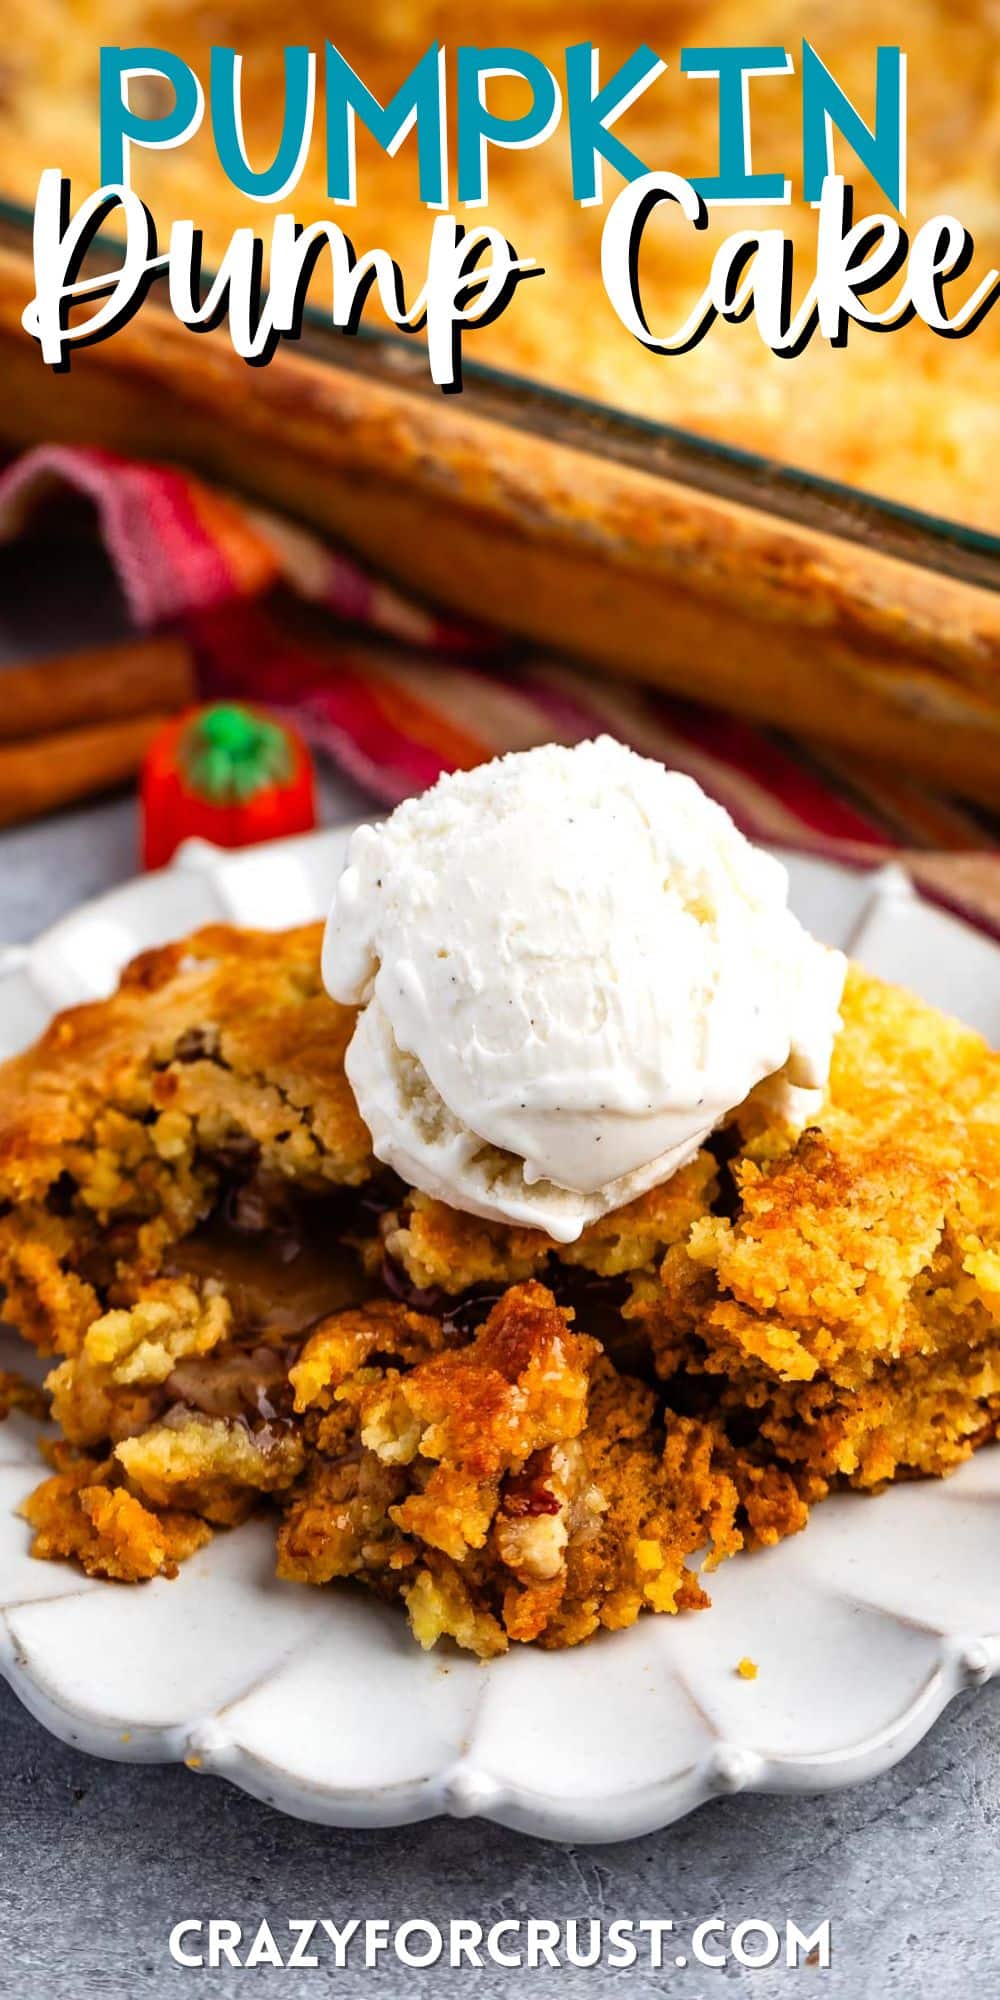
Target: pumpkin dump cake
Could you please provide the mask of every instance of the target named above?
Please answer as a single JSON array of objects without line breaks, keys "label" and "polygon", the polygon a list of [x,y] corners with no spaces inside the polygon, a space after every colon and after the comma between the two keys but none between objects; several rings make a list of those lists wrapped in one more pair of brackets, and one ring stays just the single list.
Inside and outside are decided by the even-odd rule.
[{"label": "pumpkin dump cake", "polygon": [[848,972],[826,1090],[799,1132],[771,1078],[757,1084],[668,1177],[564,1236],[449,1206],[376,1160],[344,1066],[360,1016],[324,991],[319,925],[276,934],[216,926],[136,959],[113,997],[60,1015],[37,1045],[0,1071],[0,1270],[7,1318],[54,1363],[46,1384],[61,1437],[46,1446],[51,1470],[25,1505],[36,1552],[124,1582],[169,1574],[211,1535],[264,1506],[275,1512],[280,1576],[319,1585],[350,1578],[404,1605],[423,1646],[445,1634],[484,1657],[526,1640],[560,1648],[653,1612],[707,1606],[702,1576],[728,1554],[772,1543],[804,1526],[810,1506],[840,1485],[874,1489],[895,1477],[946,1473],[995,1434],[1000,1408],[1000,1064],[976,1034],[853,967]]},{"label": "pumpkin dump cake", "polygon": [[[794,360],[773,356],[751,323],[718,327],[693,350],[664,359],[645,351],[618,322],[601,282],[601,229],[622,177],[608,166],[601,201],[585,208],[573,199],[566,117],[544,146],[490,148],[488,207],[454,209],[469,228],[490,221],[545,269],[545,278],[521,286],[508,311],[468,343],[468,356],[626,411],[723,441],[984,529],[996,528],[995,316],[958,349],[917,322],[893,334],[890,364],[883,339],[857,328],[842,352],[815,338]],[[487,0],[475,10],[475,42],[531,50],[565,86],[565,49],[588,39],[598,46],[604,83],[646,42],[668,67],[614,122],[614,136],[647,167],[702,179],[719,171],[719,96],[712,77],[681,74],[682,49],[765,45],[789,51],[790,73],[755,75],[748,86],[753,172],[788,177],[793,195],[789,206],[713,207],[705,232],[660,217],[643,244],[643,295],[656,328],[681,328],[704,289],[714,251],[734,229],[781,228],[793,245],[797,302],[816,273],[817,218],[802,193],[802,39],[808,38],[866,122],[875,124],[877,46],[901,42],[907,57],[907,229],[912,233],[944,209],[967,224],[978,242],[977,274],[995,261],[997,138],[995,25],[979,0],[912,0],[905,10],[858,0],[775,0],[627,1],[540,6],[537,0]],[[8,34],[0,96],[5,193],[33,205],[42,169],[56,167],[71,178],[75,204],[99,185],[99,46],[166,48],[187,61],[207,88],[213,43],[241,54],[241,112],[249,158],[260,171],[274,161],[285,105],[284,45],[319,50],[315,122],[300,181],[280,206],[306,224],[326,216],[345,226],[359,253],[379,244],[399,260],[411,293],[423,282],[434,214],[420,203],[416,140],[410,135],[390,159],[357,119],[357,207],[337,206],[327,193],[323,34],[385,106],[432,42],[447,47],[451,202],[454,198],[456,50],[470,39],[471,11],[454,0],[403,0],[367,10],[334,4],[322,13],[297,0],[278,17],[258,0],[217,0],[210,11],[190,0],[103,0],[101,7],[7,0]],[[237,226],[269,236],[274,209],[239,194],[221,170],[207,115],[201,130],[181,146],[132,149],[130,173],[165,239],[171,221],[190,217],[204,232],[207,259],[218,264]],[[851,146],[836,137],[833,162],[857,187],[857,217],[888,211],[889,202]],[[531,101],[524,82],[500,74],[487,85],[489,106],[502,118],[520,118]],[[161,76],[139,74],[129,99],[140,116],[154,119],[171,106],[171,88]],[[883,312],[899,287],[887,281],[868,297]],[[186,375],[203,365],[191,342],[182,364]],[[318,279],[312,294],[322,312],[328,295]]]}]

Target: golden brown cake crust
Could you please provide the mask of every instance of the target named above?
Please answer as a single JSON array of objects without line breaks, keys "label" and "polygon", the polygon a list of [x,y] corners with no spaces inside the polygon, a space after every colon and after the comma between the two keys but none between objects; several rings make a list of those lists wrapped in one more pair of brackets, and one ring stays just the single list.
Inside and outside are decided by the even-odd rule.
[{"label": "golden brown cake crust", "polygon": [[[113,998],[59,1017],[36,1047],[0,1071],[0,1273],[7,1317],[60,1356],[46,1387],[61,1437],[52,1474],[26,1504],[37,1552],[122,1581],[168,1574],[209,1535],[264,1505],[278,1511],[278,1573],[319,1586],[350,1578],[405,1606],[421,1645],[447,1638],[486,1657],[523,1642],[565,1647],[653,1612],[703,1608],[709,1601],[698,1569],[798,1530],[831,1485],[876,1488],[895,1476],[945,1473],[996,1432],[1000,1410],[1000,1063],[976,1034],[854,968],[849,975],[827,1099],[815,1126],[797,1136],[776,1122],[765,1090],[754,1093],[698,1157],[670,1181],[560,1247],[536,1233],[481,1223],[403,1186],[374,1162],[343,1071],[353,1017],[321,991],[317,925],[277,936],[216,926],[134,962]],[[30,1393],[4,1377],[0,1409],[32,1406]]]},{"label": "golden brown cake crust", "polygon": [[[716,326],[694,350],[665,358],[646,352],[618,323],[601,284],[600,231],[621,178],[606,167],[604,201],[590,208],[573,202],[565,118],[556,136],[538,150],[491,149],[489,206],[456,214],[470,227],[488,220],[545,269],[544,279],[523,286],[496,324],[468,341],[469,357],[674,425],[984,528],[996,527],[995,313],[959,351],[918,322],[892,334],[892,364],[878,335],[857,327],[844,350],[816,338],[794,360],[774,357],[752,323]],[[643,42],[651,44],[668,69],[616,123],[616,133],[649,167],[697,177],[718,171],[718,97],[712,80],[680,74],[681,48],[766,43],[791,51],[795,74],[754,79],[749,90],[754,171],[789,176],[794,198],[790,207],[712,207],[704,232],[659,218],[645,234],[642,293],[656,328],[680,328],[707,284],[712,255],[733,230],[781,229],[795,243],[795,300],[801,300],[815,271],[816,216],[802,198],[801,43],[808,37],[864,117],[873,118],[875,48],[898,38],[899,14],[855,0],[768,0],[703,0],[695,17],[687,0],[561,7],[482,0],[476,14],[477,40],[531,49],[563,79],[565,46],[589,37],[599,47],[604,80]],[[41,169],[58,165],[80,199],[99,185],[97,50],[100,42],[170,48],[192,63],[204,83],[212,41],[238,49],[243,62],[243,116],[250,158],[272,160],[286,42],[322,48],[315,10],[300,0],[276,22],[258,0],[221,0],[210,21],[192,0],[103,0],[99,32],[88,11],[10,0],[8,76],[0,117],[8,193],[33,203]],[[909,108],[907,229],[912,233],[942,209],[960,218],[977,237],[980,271],[989,268],[998,176],[994,27],[976,0],[910,0],[905,15]],[[423,280],[433,215],[420,204],[413,138],[389,160],[357,121],[357,209],[335,208],[326,192],[323,64],[320,58],[314,138],[290,204],[303,224],[328,216],[345,228],[359,251],[381,244],[400,260],[412,294]],[[132,179],[164,232],[175,217],[194,217],[215,266],[237,225],[268,234],[270,215],[233,189],[215,158],[207,116],[197,138],[176,149],[132,149]],[[385,104],[430,43],[445,43],[454,98],[454,50],[468,39],[469,9],[455,0],[407,0],[372,14],[333,5],[321,27]],[[852,151],[837,139],[836,166],[857,188],[858,217],[890,206]],[[524,88],[500,77],[489,84],[490,105],[509,115],[523,110]],[[147,117],[161,111],[166,88],[154,77],[132,84],[132,102]],[[898,291],[898,278],[866,301],[881,310]],[[889,364],[899,392],[886,395]]]},{"label": "golden brown cake crust", "polygon": [[99,1309],[99,1289],[80,1273],[103,1263],[106,1279],[119,1269],[157,1271],[166,1244],[185,1236],[211,1208],[219,1181],[240,1155],[273,1176],[315,1190],[364,1182],[373,1166],[369,1140],[344,1074],[343,1056],[354,1018],[325,995],[319,973],[319,926],[309,926],[281,935],[214,924],[182,942],[144,953],[128,967],[114,996],[61,1013],[35,1047],[0,1069],[0,1273],[16,1323],[40,1347],[73,1353]]},{"label": "golden brown cake crust", "polygon": [[[342,1070],[354,1014],[330,1001],[319,978],[317,924],[279,935],[212,924],[186,940],[148,951],[131,962],[112,997],[60,1013],[35,1048],[0,1068],[0,1195],[22,1203],[43,1194],[79,1151],[100,1146],[102,1120],[115,1114],[132,1123],[154,1113],[182,1138],[191,1122],[222,1143],[229,1106],[234,1124],[274,1148],[278,1168],[332,1180],[359,1181],[371,1168],[370,1145]],[[104,1219],[115,1211],[120,1181],[113,1175],[105,1197],[96,1185],[90,1205]],[[164,1135],[156,1156],[166,1164],[172,1155]]]}]

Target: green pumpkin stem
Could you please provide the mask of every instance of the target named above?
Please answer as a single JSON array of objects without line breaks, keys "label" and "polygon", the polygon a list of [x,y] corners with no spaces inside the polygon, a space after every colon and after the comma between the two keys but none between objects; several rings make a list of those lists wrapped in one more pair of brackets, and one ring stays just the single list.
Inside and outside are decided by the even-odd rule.
[{"label": "green pumpkin stem", "polygon": [[196,794],[219,806],[243,804],[267,788],[287,783],[292,775],[292,757],[288,736],[280,725],[237,703],[217,703],[203,710],[190,724],[181,742],[180,763],[186,780]]}]

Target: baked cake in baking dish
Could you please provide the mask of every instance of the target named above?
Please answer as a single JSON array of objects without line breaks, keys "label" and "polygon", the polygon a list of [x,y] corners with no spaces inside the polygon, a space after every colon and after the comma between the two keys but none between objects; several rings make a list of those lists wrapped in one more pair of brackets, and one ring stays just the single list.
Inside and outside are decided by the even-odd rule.
[{"label": "baked cake in baking dish", "polygon": [[[944,516],[995,527],[995,317],[959,348],[915,323],[893,334],[891,365],[882,339],[855,327],[846,353],[816,339],[793,361],[773,357],[751,324],[718,326],[692,352],[663,359],[645,352],[617,321],[600,282],[600,231],[620,177],[606,168],[603,204],[585,209],[572,201],[565,121],[545,146],[526,152],[491,149],[489,208],[468,211],[469,224],[490,220],[546,269],[545,279],[525,285],[494,326],[469,338],[466,354],[654,420],[671,423]],[[823,0],[709,1],[698,9],[677,1],[542,7],[534,0],[508,0],[476,10],[476,42],[531,48],[561,76],[566,44],[590,38],[599,44],[605,78],[644,40],[667,62],[667,70],[616,123],[614,132],[650,166],[697,177],[718,171],[717,85],[679,72],[681,47],[762,44],[787,47],[799,72],[801,39],[809,38],[863,117],[874,118],[875,47],[903,38],[908,60],[908,232],[942,210],[959,217],[975,235],[984,271],[994,256],[999,135],[994,27],[978,0],[914,0],[901,16],[851,0],[833,10]],[[98,51],[101,43],[169,48],[188,60],[204,81],[213,42],[243,53],[244,126],[251,159],[269,163],[280,135],[284,46],[332,39],[381,101],[388,102],[429,42],[441,40],[451,52],[469,36],[469,10],[437,0],[407,0],[374,9],[289,7],[277,18],[257,0],[222,0],[210,10],[156,0],[108,0],[98,7],[11,0],[0,94],[0,128],[7,193],[31,204],[42,168],[59,166],[80,198],[98,185]],[[816,214],[801,200],[801,95],[799,73],[756,77],[749,88],[754,171],[784,173],[793,183],[790,207],[714,209],[704,233],[660,216],[643,248],[643,295],[653,325],[681,326],[706,283],[712,252],[736,228],[780,227],[795,243],[795,298],[803,296],[815,271]],[[358,122],[358,208],[334,208],[327,199],[321,73],[313,142],[301,181],[287,203],[302,222],[332,214],[363,250],[379,244],[393,251],[414,292],[422,282],[433,215],[419,204],[413,140],[390,161]],[[249,224],[268,237],[272,210],[242,199],[227,182],[206,131],[174,150],[131,150],[133,179],[164,232],[174,218],[192,218],[204,229],[207,259],[218,258],[235,227]],[[887,200],[840,140],[834,162],[857,187],[857,214],[885,212]],[[515,116],[525,107],[525,87],[502,77],[490,83],[490,107]],[[138,77],[131,86],[136,108],[155,116],[170,91],[159,79]],[[868,299],[880,307],[895,287]]]},{"label": "baked cake in baking dish", "polygon": [[[113,997],[59,1015],[36,1046],[0,1070],[0,1271],[7,1319],[54,1362],[46,1386],[60,1437],[46,1446],[51,1470],[24,1507],[39,1557],[75,1559],[90,1574],[131,1581],[169,1574],[209,1537],[265,1507],[275,1515],[279,1575],[320,1586],[348,1578],[403,1604],[423,1646],[445,1635],[484,1657],[524,1640],[561,1648],[653,1613],[707,1605],[704,1577],[723,1557],[788,1536],[831,1489],[948,1472],[995,1433],[1000,1412],[1000,1064],[976,1034],[857,969],[849,973],[828,1090],[817,1120],[795,1138],[756,1091],[672,1178],[560,1245],[536,1230],[480,1220],[415,1191],[375,1161],[343,1067],[355,1017],[322,989],[319,925],[275,935],[215,926],[134,961]],[[20,1392],[0,1381],[0,1411]]]}]

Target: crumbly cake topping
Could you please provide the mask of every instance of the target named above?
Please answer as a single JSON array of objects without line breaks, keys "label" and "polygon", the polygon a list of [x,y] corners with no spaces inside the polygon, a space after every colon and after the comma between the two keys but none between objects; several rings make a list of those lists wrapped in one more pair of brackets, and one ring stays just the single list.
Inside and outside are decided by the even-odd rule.
[{"label": "crumbly cake topping", "polygon": [[[517,1641],[564,1647],[641,1615],[706,1606],[704,1574],[723,1557],[794,1533],[833,1484],[877,1487],[898,1474],[945,1473],[995,1432],[1000,1410],[1000,1064],[976,1035],[896,990],[852,969],[827,1100],[816,1125],[796,1139],[758,1092],[672,1180],[591,1226],[574,1245],[464,1215],[409,1189],[374,1163],[342,1069],[353,1016],[327,999],[319,983],[319,926],[274,936],[217,926],[134,962],[113,998],[59,1017],[36,1048],[0,1070],[0,1273],[7,1317],[56,1360],[46,1387],[60,1436],[49,1475],[25,1506],[37,1554],[130,1582],[169,1574],[210,1535],[265,1505],[278,1513],[278,1574],[318,1585],[349,1578],[404,1606],[420,1644],[446,1637],[488,1658]],[[28,1389],[2,1378],[0,1412],[33,1402]]]}]

